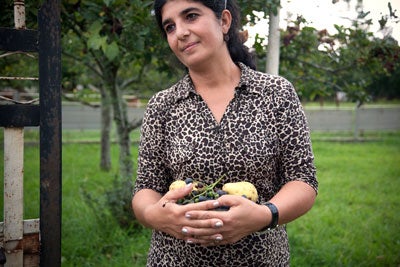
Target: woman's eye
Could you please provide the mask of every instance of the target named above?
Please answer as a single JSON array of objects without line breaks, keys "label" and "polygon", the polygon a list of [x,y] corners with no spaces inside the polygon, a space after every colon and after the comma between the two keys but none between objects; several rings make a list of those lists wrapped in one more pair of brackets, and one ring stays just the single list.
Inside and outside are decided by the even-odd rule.
[{"label": "woman's eye", "polygon": [[190,21],[191,21],[195,20],[198,16],[198,14],[194,13],[190,13],[187,15],[187,19]]},{"label": "woman's eye", "polygon": [[175,27],[173,24],[168,24],[170,25],[166,25],[164,28],[165,32],[168,33],[172,33],[170,32],[174,31]]}]

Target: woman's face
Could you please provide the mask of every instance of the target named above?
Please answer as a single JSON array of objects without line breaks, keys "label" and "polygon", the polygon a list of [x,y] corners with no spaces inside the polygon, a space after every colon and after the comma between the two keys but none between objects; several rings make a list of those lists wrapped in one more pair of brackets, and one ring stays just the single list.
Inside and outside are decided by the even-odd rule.
[{"label": "woman's face", "polygon": [[223,35],[228,32],[230,24],[230,12],[224,11],[221,19],[217,19],[213,11],[200,3],[187,0],[168,0],[162,9],[162,24],[167,37],[168,43],[173,52],[184,65],[189,68],[195,67],[208,62],[212,62],[217,56],[225,55],[222,51],[227,49],[223,39]]}]

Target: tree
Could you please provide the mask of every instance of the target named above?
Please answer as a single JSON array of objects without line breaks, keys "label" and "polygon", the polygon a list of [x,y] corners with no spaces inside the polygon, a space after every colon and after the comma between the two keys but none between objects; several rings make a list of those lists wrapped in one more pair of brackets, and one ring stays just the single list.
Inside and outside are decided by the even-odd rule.
[{"label": "tree", "polygon": [[115,178],[113,187],[106,192],[107,204],[121,225],[126,226],[133,219],[130,204],[133,180],[133,161],[131,153],[131,143],[130,132],[141,124],[141,120],[129,121],[127,110],[127,104],[123,97],[124,93],[144,93],[143,85],[151,81],[153,85],[157,82],[161,83],[166,80],[167,75],[162,76],[172,63],[169,59],[161,56],[166,54],[168,47],[154,27],[150,27],[154,19],[151,14],[152,1],[129,0],[102,0],[90,1],[68,0],[63,2],[61,13],[64,27],[62,33],[64,62],[67,67],[64,72],[72,81],[69,85],[67,80],[64,88],[75,88],[78,83],[83,81],[84,86],[94,88],[100,93],[102,125],[101,134],[101,162],[103,169],[108,169],[110,165],[110,136],[111,122],[115,122],[119,152],[119,172]]},{"label": "tree", "polygon": [[[303,101],[320,100],[322,106],[324,99],[329,98],[335,99],[338,92],[345,92],[347,97],[360,105],[370,100],[372,95],[368,88],[383,76],[386,81],[393,77],[398,65],[396,60],[398,56],[398,44],[392,38],[388,37],[381,39],[374,37],[372,33],[367,30],[372,21],[368,17],[369,13],[360,9],[359,15],[354,21],[352,26],[348,27],[336,25],[336,34],[331,34],[326,30],[318,30],[307,25],[306,19],[299,15],[296,20],[291,22],[287,28],[282,31],[280,61],[280,73],[294,83],[299,95]],[[257,53],[261,62],[264,58],[265,50],[256,49]]]},{"label": "tree", "polygon": [[268,46],[266,60],[266,72],[271,74],[278,75],[279,73],[279,68],[280,46],[280,32],[279,23],[280,17],[279,13],[281,8],[277,7],[276,15],[272,10],[269,14],[269,25]]},{"label": "tree", "polygon": [[120,154],[119,158],[120,176],[125,177],[133,177],[133,166],[130,149],[131,143],[129,135],[132,130],[140,125],[140,121],[129,122],[123,94],[132,84],[142,82],[150,65],[161,70],[166,67],[168,61],[157,61],[155,56],[159,53],[165,52],[166,48],[165,43],[161,41],[157,32],[147,25],[152,25],[153,19],[151,12],[152,1],[140,1],[136,0],[130,1],[119,0],[113,1],[83,1],[72,0],[63,2],[62,17],[65,28],[63,32],[64,55],[72,62],[88,70],[87,77],[92,85],[99,90],[101,97],[102,131],[102,165],[103,169],[109,169],[110,165],[108,157],[109,151],[111,120],[110,115],[112,110],[117,133]]},{"label": "tree", "polygon": [[381,72],[371,71],[372,81],[367,87],[366,90],[373,99],[400,99],[400,92],[399,88],[400,82],[400,48],[397,42],[392,37],[387,37],[382,39],[375,39],[368,58],[369,60],[374,59],[380,71]]}]

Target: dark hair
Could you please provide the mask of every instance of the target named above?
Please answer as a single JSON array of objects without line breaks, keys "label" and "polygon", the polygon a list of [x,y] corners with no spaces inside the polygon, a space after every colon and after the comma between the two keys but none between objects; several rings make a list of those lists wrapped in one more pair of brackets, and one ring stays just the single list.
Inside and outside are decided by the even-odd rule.
[{"label": "dark hair", "polygon": [[[247,47],[243,44],[242,39],[239,33],[240,27],[240,11],[238,6],[235,0],[226,0],[226,9],[230,11],[232,18],[231,26],[227,34],[227,44],[229,52],[231,57],[234,62],[241,62],[253,69],[256,69],[256,67],[252,57]],[[195,2],[201,2],[205,6],[212,10],[215,14],[218,19],[221,19],[222,12],[225,8],[225,0],[189,0]],[[163,7],[168,0],[154,0],[154,10],[156,19],[159,27],[162,32],[164,37],[166,37],[166,34],[163,28],[162,23],[162,18],[161,13]]]}]

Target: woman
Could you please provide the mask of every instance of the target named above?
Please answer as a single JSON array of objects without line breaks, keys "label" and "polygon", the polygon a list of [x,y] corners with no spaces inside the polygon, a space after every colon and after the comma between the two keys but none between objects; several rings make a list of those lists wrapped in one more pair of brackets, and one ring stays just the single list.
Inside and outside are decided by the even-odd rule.
[{"label": "woman", "polygon": [[[239,18],[237,4],[232,0],[156,0],[154,5],[157,21],[176,57],[186,66],[188,74],[173,86],[156,94],[149,102],[143,121],[139,151],[138,172],[132,204],[136,218],[144,225],[153,229],[150,251],[147,266],[289,266],[289,248],[285,225],[307,212],[313,205],[318,187],[308,129],[303,111],[292,85],[281,77],[256,72],[250,55],[241,41],[239,33]],[[256,186],[259,196],[257,203],[240,196],[225,195],[217,199],[188,205],[179,205],[174,203],[192,190],[192,183],[181,189],[168,191],[169,185],[176,180],[190,178],[210,184],[222,176],[221,184],[247,180]],[[229,211],[218,211],[214,208],[229,206]]]}]

